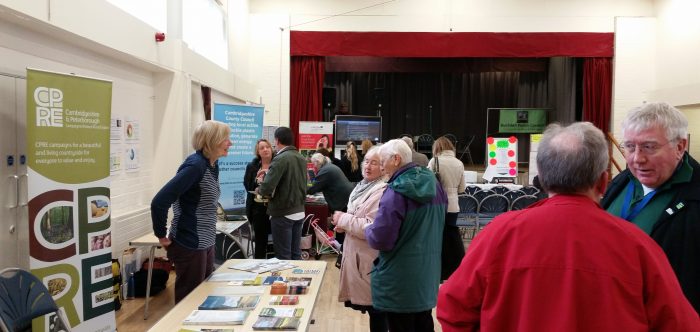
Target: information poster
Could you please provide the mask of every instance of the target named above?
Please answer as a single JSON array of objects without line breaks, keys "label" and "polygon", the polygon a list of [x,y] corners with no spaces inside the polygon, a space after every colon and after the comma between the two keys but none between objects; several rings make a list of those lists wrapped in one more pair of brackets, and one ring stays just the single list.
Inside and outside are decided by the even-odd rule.
[{"label": "information poster", "polygon": [[298,147],[301,153],[306,157],[308,157],[319,148],[324,148],[330,151],[333,151],[333,122],[313,122],[299,121],[299,132]]},{"label": "information poster", "polygon": [[530,151],[529,160],[528,183],[532,185],[534,177],[538,175],[538,170],[536,161],[538,149],[542,134],[531,134],[530,137]]},{"label": "information poster", "polygon": [[512,136],[507,138],[500,138],[488,137],[486,141],[487,145],[487,167],[484,173],[483,178],[491,183],[495,177],[517,177],[517,145],[518,141],[516,137]]},{"label": "information poster", "polygon": [[[31,271],[46,285],[73,331],[112,331],[116,329],[114,311],[111,266],[111,207],[109,183],[110,167],[110,122],[112,83],[107,81],[29,69],[27,75],[27,122],[29,250]],[[54,314],[34,319],[31,331],[59,331]]]},{"label": "information poster", "polygon": [[253,159],[256,142],[262,137],[264,107],[257,105],[232,105],[215,103],[213,119],[228,124],[231,129],[231,139],[233,144],[229,150],[228,156],[219,159],[219,180],[221,188],[220,202],[224,209],[244,209],[247,195],[243,182],[246,165]]},{"label": "information poster", "polygon": [[546,110],[542,109],[501,109],[499,113],[499,133],[542,133],[546,125]]}]

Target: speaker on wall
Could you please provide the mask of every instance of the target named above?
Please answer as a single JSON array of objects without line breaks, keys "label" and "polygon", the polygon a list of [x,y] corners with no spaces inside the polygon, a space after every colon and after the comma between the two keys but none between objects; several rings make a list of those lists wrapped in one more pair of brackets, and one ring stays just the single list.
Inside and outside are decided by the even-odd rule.
[{"label": "speaker on wall", "polygon": [[324,109],[335,109],[336,105],[336,88],[324,87],[323,90],[322,100]]}]

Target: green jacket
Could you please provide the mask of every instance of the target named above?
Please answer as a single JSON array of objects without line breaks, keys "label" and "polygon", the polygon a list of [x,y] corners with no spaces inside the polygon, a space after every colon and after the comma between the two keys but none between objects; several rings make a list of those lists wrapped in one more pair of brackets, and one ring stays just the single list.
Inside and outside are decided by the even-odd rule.
[{"label": "green jacket", "polygon": [[307,183],[306,161],[294,146],[288,146],[281,150],[272,160],[268,172],[263,181],[258,188],[258,192],[263,196],[271,198],[268,204],[267,214],[274,217],[280,217],[304,211]]},{"label": "green jacket", "polygon": [[436,306],[438,287],[440,283],[442,237],[445,221],[447,196],[432,172],[424,167],[418,167],[412,162],[395,173],[389,181],[387,188],[380,201],[378,211],[373,223],[365,229],[365,236],[370,247],[380,251],[371,278],[372,299],[374,308],[389,312],[413,313],[430,310]]}]

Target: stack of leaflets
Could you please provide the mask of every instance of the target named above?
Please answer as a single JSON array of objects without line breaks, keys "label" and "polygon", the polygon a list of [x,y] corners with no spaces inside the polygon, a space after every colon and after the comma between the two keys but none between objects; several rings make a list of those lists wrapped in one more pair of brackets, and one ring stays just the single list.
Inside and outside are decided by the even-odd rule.
[{"label": "stack of leaflets", "polygon": [[183,325],[242,325],[247,317],[250,311],[244,310],[195,310],[183,321]]},{"label": "stack of leaflets", "polygon": [[313,279],[310,277],[288,277],[286,280],[288,286],[292,286],[296,287],[297,286],[301,286],[308,287]]},{"label": "stack of leaflets", "polygon": [[269,302],[270,305],[295,305],[299,303],[299,297],[295,295],[286,295],[282,296],[271,296]]},{"label": "stack of leaflets", "polygon": [[236,282],[240,282],[241,285],[247,282],[253,282],[259,277],[257,273],[243,272],[234,272],[230,273],[226,272],[222,272],[218,273],[214,273],[209,277],[208,281],[221,281]]},{"label": "stack of leaflets", "polygon": [[272,258],[267,260],[261,261],[252,261],[239,263],[235,265],[229,267],[229,268],[238,270],[242,270],[251,272],[256,273],[273,272],[280,271],[288,269],[295,268],[296,266],[287,261],[283,261],[276,258]]},{"label": "stack of leaflets", "polygon": [[292,317],[301,318],[303,314],[304,308],[273,308],[267,307],[263,308],[259,314],[259,316],[264,317]]},{"label": "stack of leaflets", "polygon": [[300,323],[300,318],[278,317],[259,317],[257,321],[253,325],[253,330],[295,330],[299,327]]},{"label": "stack of leaflets", "polygon": [[229,310],[233,309],[248,310],[253,310],[256,306],[259,301],[260,297],[258,296],[223,296],[209,295],[205,300],[198,308],[200,310]]}]

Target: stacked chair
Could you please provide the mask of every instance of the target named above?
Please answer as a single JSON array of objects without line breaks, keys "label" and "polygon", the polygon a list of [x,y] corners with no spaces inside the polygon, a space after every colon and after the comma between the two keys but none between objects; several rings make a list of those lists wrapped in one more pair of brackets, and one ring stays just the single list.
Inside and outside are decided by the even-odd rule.
[{"label": "stacked chair", "polygon": [[467,186],[466,191],[458,196],[459,200],[460,211],[458,216],[457,225],[460,229],[460,233],[464,239],[470,239],[494,218],[500,214],[512,210],[521,210],[546,197],[546,193],[540,193],[538,189],[534,187],[525,187],[515,190],[511,190],[504,186],[497,186],[487,190],[483,190],[477,186]]}]

